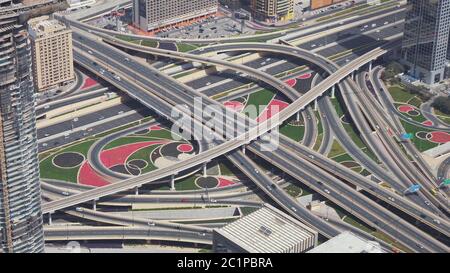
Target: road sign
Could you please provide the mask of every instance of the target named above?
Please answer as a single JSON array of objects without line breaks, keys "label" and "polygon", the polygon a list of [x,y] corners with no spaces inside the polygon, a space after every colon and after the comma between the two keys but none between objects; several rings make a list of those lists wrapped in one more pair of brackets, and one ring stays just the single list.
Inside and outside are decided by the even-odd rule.
[{"label": "road sign", "polygon": [[418,184],[414,184],[416,185],[413,185],[407,189],[406,189],[404,193],[406,194],[407,193],[414,193],[419,191],[421,187],[422,186]]},{"label": "road sign", "polygon": [[401,135],[401,138],[404,140],[408,140],[413,138],[413,134],[411,133],[405,133]]},{"label": "road sign", "polygon": [[450,179],[448,178],[444,180],[439,186],[440,187],[446,186],[450,185]]}]

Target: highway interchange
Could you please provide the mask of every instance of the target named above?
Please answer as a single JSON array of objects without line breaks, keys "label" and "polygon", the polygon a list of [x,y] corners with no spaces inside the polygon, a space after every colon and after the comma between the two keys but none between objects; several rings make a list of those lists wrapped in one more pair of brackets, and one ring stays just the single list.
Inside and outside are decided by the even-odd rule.
[{"label": "highway interchange", "polygon": [[[355,37],[356,41],[370,45],[361,52],[355,51],[334,63],[325,57],[334,55],[348,45],[344,42],[316,52],[310,52],[313,44],[323,46],[337,39],[334,35],[324,34],[325,38],[318,38],[295,48],[287,42],[259,43],[243,42],[212,45],[188,54],[138,46],[118,40],[102,33],[94,34],[95,28],[85,33],[86,26],[73,25],[74,33],[75,59],[77,63],[158,114],[172,121],[171,110],[174,105],[186,105],[188,109],[193,110],[194,97],[202,97],[206,103],[221,107],[220,103],[213,100],[214,95],[247,84],[255,79],[283,94],[291,103],[286,109],[264,122],[258,124],[244,117],[236,120],[234,116],[225,116],[224,130],[244,122],[249,127],[240,135],[226,136],[225,131],[212,131],[204,125],[205,121],[188,114],[188,118],[195,124],[216,137],[202,152],[187,161],[134,178],[116,182],[105,187],[74,192],[70,197],[58,198],[43,205],[43,213],[51,213],[79,205],[89,201],[102,200],[110,195],[132,190],[139,186],[169,177],[204,164],[223,154],[262,191],[286,211],[303,222],[317,229],[323,235],[328,238],[336,236],[339,232],[338,228],[308,211],[287,194],[244,151],[249,150],[256,156],[267,161],[335,203],[367,224],[391,236],[412,251],[447,252],[448,248],[449,225],[448,218],[448,198],[443,192],[437,198],[429,193],[416,195],[401,196],[381,187],[377,183],[338,164],[310,148],[317,127],[311,118],[302,145],[276,132],[276,128],[283,122],[300,113],[305,117],[311,116],[311,106],[317,101],[320,112],[326,116],[325,130],[328,134],[320,151],[326,152],[333,134],[353,157],[379,180],[385,181],[399,192],[411,183],[412,178],[419,177],[425,188],[435,187],[437,182],[426,164],[411,143],[405,145],[408,152],[415,156],[419,170],[415,169],[409,160],[387,134],[384,126],[391,126],[398,134],[402,132],[391,116],[379,115],[369,126],[362,116],[362,111],[375,116],[370,104],[363,107],[351,107],[369,102],[345,90],[368,89],[364,82],[366,73],[357,73],[388,52],[398,39],[395,35],[398,21],[391,26],[387,26],[379,38]],[[113,44],[149,54],[226,68],[227,72],[183,84],[125,53],[107,44]],[[381,160],[390,172],[374,162],[358,149],[345,133],[330,104],[328,95],[332,88],[341,93],[352,116],[365,141]],[[306,64],[313,70],[319,69],[323,77],[315,77],[309,91],[302,94],[272,75]],[[236,54],[247,52],[276,54],[269,59],[261,58],[249,63],[241,64],[203,55],[230,52]],[[356,190],[352,186],[361,188],[425,225],[427,232],[415,226]],[[50,228],[45,231],[53,241],[62,235],[72,239],[87,239],[90,235],[86,229],[69,229],[64,232]],[[261,147],[264,143],[264,135],[267,131],[278,136],[281,145],[274,151],[264,151]],[[108,239],[125,238],[124,228],[106,230],[92,228],[92,238],[98,232]],[[156,231],[150,235],[147,227],[139,230],[127,227],[129,238],[141,238],[161,235]],[[378,75],[379,68],[369,69],[372,85],[379,88]],[[354,32],[362,32],[359,26],[341,34],[350,42],[355,42],[348,37]],[[189,242],[202,235],[177,235]],[[227,76],[236,71],[242,75],[222,83]],[[167,198],[175,198],[174,203],[186,197],[175,196],[175,192],[166,194]],[[446,243],[437,240],[428,234],[428,228]],[[267,64],[282,63],[263,70],[257,68]],[[380,140],[386,144],[388,151],[379,150]],[[373,138],[371,128],[381,128],[376,130],[380,137]],[[103,67],[109,73],[99,74],[99,67]],[[380,26],[388,19],[384,18],[377,21]],[[424,205],[424,200],[431,200],[431,206]],[[170,237],[172,233],[168,231],[162,235]],[[391,36],[392,42],[383,39]],[[194,128],[185,128],[192,133]],[[403,162],[398,167],[394,162]],[[65,211],[76,214],[76,210]],[[205,89],[200,94],[197,89]],[[403,180],[405,175],[411,179]]]}]

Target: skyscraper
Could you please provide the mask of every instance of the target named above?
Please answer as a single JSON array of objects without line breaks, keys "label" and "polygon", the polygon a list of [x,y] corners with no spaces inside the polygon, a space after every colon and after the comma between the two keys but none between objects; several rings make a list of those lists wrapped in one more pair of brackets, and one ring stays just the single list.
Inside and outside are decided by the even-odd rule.
[{"label": "skyscraper", "polygon": [[75,76],[74,73],[73,56],[72,39],[72,31],[67,26],[55,19],[52,19],[48,16],[42,16],[28,20],[29,30],[31,39],[34,71],[33,75],[34,77],[35,85],[39,92],[55,88],[69,83],[73,81]]},{"label": "skyscraper", "polygon": [[[24,5],[12,5],[18,1],[4,0],[0,2],[0,252],[42,252],[44,248],[40,190],[38,153],[35,110],[35,92],[32,73],[32,65],[31,46],[25,20],[31,15],[25,12]],[[28,1],[23,2],[34,6],[29,9],[34,17],[41,12],[51,12],[54,1]],[[59,6],[62,2],[65,7],[65,1],[58,1]]]},{"label": "skyscraper", "polygon": [[281,21],[286,21],[294,18],[294,0],[251,0],[251,7],[254,19],[261,21],[264,21],[273,23]]},{"label": "skyscraper", "polygon": [[446,0],[408,0],[406,11],[406,15],[403,44],[403,60],[408,69],[409,73],[416,78],[428,84],[434,84],[440,82],[444,77],[446,59],[450,28],[450,1]]},{"label": "skyscraper", "polygon": [[144,31],[152,31],[182,23],[189,23],[189,21],[216,14],[218,10],[218,0],[133,0],[133,22],[135,26]]}]

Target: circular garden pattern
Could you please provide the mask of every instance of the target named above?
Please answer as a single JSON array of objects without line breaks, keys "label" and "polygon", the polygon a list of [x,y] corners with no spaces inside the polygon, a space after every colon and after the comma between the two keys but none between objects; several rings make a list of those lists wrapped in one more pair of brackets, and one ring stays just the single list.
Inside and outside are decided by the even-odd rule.
[{"label": "circular garden pattern", "polygon": [[219,185],[219,180],[215,177],[199,177],[195,180],[195,184],[200,188],[207,189],[217,188]]},{"label": "circular garden pattern", "polygon": [[408,114],[410,116],[416,117],[421,115],[420,111],[418,110],[414,107],[410,105],[401,105],[397,108],[399,112]]},{"label": "circular garden pattern", "polygon": [[450,134],[446,132],[439,131],[433,132],[427,132],[421,131],[416,133],[416,137],[420,139],[429,141],[435,143],[442,144],[446,143],[450,141]]},{"label": "circular garden pattern", "polygon": [[66,169],[69,168],[74,168],[79,166],[84,162],[85,158],[83,154],[75,152],[65,152],[55,156],[53,159],[53,164],[57,167]]}]

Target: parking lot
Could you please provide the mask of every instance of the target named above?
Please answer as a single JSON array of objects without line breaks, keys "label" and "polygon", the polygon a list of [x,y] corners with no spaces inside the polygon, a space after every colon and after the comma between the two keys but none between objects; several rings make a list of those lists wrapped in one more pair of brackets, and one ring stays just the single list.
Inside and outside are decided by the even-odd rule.
[{"label": "parking lot", "polygon": [[254,34],[254,30],[250,29],[245,26],[242,28],[241,21],[226,17],[216,18],[212,17],[195,23],[190,26],[180,28],[176,28],[158,33],[158,37],[181,38],[214,38],[227,37],[241,34],[241,32],[244,34]]}]

